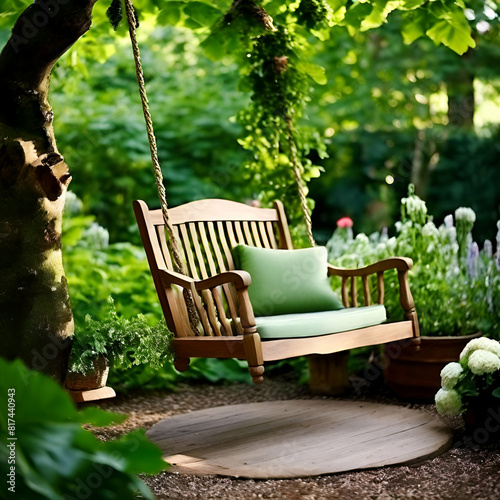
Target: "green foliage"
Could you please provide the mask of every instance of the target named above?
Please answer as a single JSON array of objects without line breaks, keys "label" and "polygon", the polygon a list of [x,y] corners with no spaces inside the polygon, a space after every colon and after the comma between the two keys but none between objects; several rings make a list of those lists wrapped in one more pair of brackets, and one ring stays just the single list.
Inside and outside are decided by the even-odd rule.
[{"label": "green foliage", "polygon": [[[321,84],[326,83],[323,68],[309,62],[307,58],[310,47],[298,23],[302,23],[313,29],[319,30],[330,25],[331,9],[325,2],[304,2],[300,4],[278,6],[272,3],[267,6],[272,16],[252,2],[235,3],[214,27],[211,34],[203,44],[210,57],[221,57],[231,50],[238,58],[241,74],[240,89],[251,93],[251,104],[238,114],[238,120],[244,126],[245,134],[238,142],[252,153],[253,160],[246,163],[244,176],[256,197],[266,205],[278,198],[285,202],[292,227],[300,227],[301,209],[293,170],[298,169],[305,185],[311,178],[320,176],[320,168],[312,163],[308,157],[311,150],[316,150],[321,155],[324,150],[322,142],[313,130],[300,124],[298,120],[304,113],[305,105],[309,98],[311,79]],[[236,51],[228,42],[232,38],[238,42]]]},{"label": "green foliage", "polygon": [[114,30],[116,31],[122,19],[123,15],[123,9],[122,0],[112,0],[110,7],[106,11],[107,16]]},{"label": "green foliage", "polygon": [[85,319],[85,324],[75,329],[70,358],[70,370],[84,374],[93,370],[93,363],[101,354],[107,359],[110,365],[125,370],[135,365],[148,364],[151,369],[158,370],[167,362],[171,360],[170,344],[171,334],[168,330],[164,320],[153,326],[150,326],[145,316],[141,314],[129,319],[117,315],[113,299],[109,296],[108,303],[108,309],[104,321],[96,321],[88,315]]},{"label": "green foliage", "polygon": [[497,167],[500,161],[500,127],[486,136],[481,137],[464,131],[451,134],[438,146],[439,162],[430,176],[425,198],[429,208],[438,220],[443,220],[452,207],[465,206],[471,207],[477,216],[473,231],[474,239],[480,242],[494,238],[494,230],[496,222],[500,217],[500,192],[496,188],[500,183],[500,171]]},{"label": "green foliage", "polygon": [[221,384],[244,383],[252,385],[247,363],[235,359],[192,358],[188,369],[184,372],[177,372],[171,362],[167,362],[159,369],[155,369],[147,365],[133,366],[128,370],[117,369],[111,370],[108,379],[109,385],[125,390],[138,389],[143,390],[147,389],[156,390],[175,389],[179,383],[199,383],[207,382]]},{"label": "green foliage", "polygon": [[[111,48],[116,53],[100,64],[89,60],[88,48],[77,45],[58,66],[53,75],[51,102],[54,108],[58,145],[70,167],[73,175],[71,189],[83,200],[86,213],[95,214],[98,222],[109,230],[111,242],[128,241],[140,243],[132,208],[133,199],[143,199],[151,206],[159,206],[158,200],[129,41],[119,37]],[[241,165],[245,162],[246,154],[236,143],[241,128],[230,118],[248,102],[237,90],[237,68],[233,65],[218,65],[206,59],[199,46],[199,38],[189,30],[177,28],[154,28],[144,20],[138,33],[160,156],[170,207],[195,199],[215,197],[238,199],[252,197],[241,176]],[[83,80],[76,72],[82,64],[89,67],[88,77]]]},{"label": "green foliage", "polygon": [[[389,22],[377,29],[356,33],[352,38],[344,29],[333,29],[329,39],[315,43],[316,50],[315,61],[325,67],[328,85],[314,90],[307,111],[312,123],[326,138],[328,158],[320,162],[326,172],[310,183],[310,195],[315,201],[313,224],[317,241],[326,241],[336,220],[346,213],[356,220],[357,229],[368,234],[394,222],[398,204],[410,180],[416,184],[419,194],[426,199],[432,213],[440,220],[453,209],[461,204],[472,207],[479,214],[474,235],[480,240],[491,236],[491,229],[500,215],[498,193],[494,193],[498,170],[491,167],[498,161],[498,132],[494,124],[499,119],[493,102],[498,101],[498,68],[500,64],[498,18],[488,19],[483,12],[484,2],[466,5],[474,10],[475,19],[470,21],[479,45],[462,57],[443,46],[436,47],[429,39],[421,37],[409,47],[401,43],[401,30],[405,25],[403,12],[392,12]],[[475,76],[475,132],[453,130],[447,113],[447,93],[455,91],[454,74]],[[488,21],[488,31],[477,32],[478,22]],[[469,96],[464,102],[464,112],[469,112],[472,103]],[[384,180],[389,174],[395,181],[390,187]],[[418,171],[419,150],[422,155],[420,175]],[[483,85],[489,94],[483,98]]]},{"label": "green foliage", "polygon": [[105,320],[106,312],[103,306],[110,295],[115,299],[117,311],[124,317],[133,317],[143,313],[152,325],[160,320],[162,314],[143,248],[127,243],[116,243],[108,245],[107,231],[95,223],[95,217],[82,215],[82,203],[72,192],[68,192],[63,221],[63,258],[76,328],[83,328],[85,324],[85,316],[90,315],[96,320]]},{"label": "green foliage", "polygon": [[[170,335],[163,322],[163,317],[143,249],[127,243],[118,243],[107,246],[106,230],[95,224],[93,217],[82,215],[82,203],[72,192],[68,192],[63,222],[63,242],[66,271],[75,319],[75,340],[71,358],[76,360],[72,370],[81,371],[92,368],[92,361],[98,352],[110,356],[116,361],[109,375],[109,385],[123,389],[172,389],[179,381],[196,380],[208,380],[214,383],[237,381],[251,383],[247,365],[237,360],[193,359],[187,372],[179,373],[174,369],[169,348]],[[116,302],[103,307],[111,293]],[[142,315],[146,311],[148,319]]]},{"label": "green foliage", "polygon": [[135,499],[139,493],[144,498],[153,500],[154,496],[136,474],[141,473],[158,473],[168,466],[161,458],[162,452],[146,438],[143,430],[133,432],[116,441],[100,442],[90,431],[82,429],[82,423],[100,426],[123,422],[123,416],[105,412],[96,408],[88,408],[80,412],[76,410],[68,394],[49,378],[39,373],[27,369],[20,361],[8,362],[0,358],[0,370],[2,374],[0,389],[12,406],[2,405],[0,412],[0,426],[3,436],[13,437],[17,440],[4,439],[0,444],[0,470],[4,479],[14,470],[13,497],[20,498],[57,500],[86,497],[101,499],[118,498]]},{"label": "green foliage", "polygon": [[450,48],[455,52],[461,55],[465,53],[469,48],[474,48],[476,45],[475,41],[471,35],[471,28],[464,14],[465,3],[460,5],[456,3],[452,4],[449,2],[440,1],[431,3],[429,8],[423,11],[413,12],[403,17],[405,21],[405,25],[403,29],[403,36],[406,43],[411,43],[422,36],[427,36],[437,45],[442,44]]},{"label": "green foliage", "polygon": [[212,383],[233,383],[237,382],[244,383],[251,385],[252,381],[248,369],[248,363],[237,359],[228,359],[222,360],[210,358],[194,358],[191,362],[187,371],[180,374],[179,380],[208,381]]},{"label": "green foliage", "polygon": [[[469,256],[466,263],[461,261],[458,254],[457,230],[453,225],[453,216],[449,216],[443,225],[436,227],[428,215],[425,203],[410,190],[409,197],[402,200],[402,220],[396,223],[397,235],[389,239],[387,234],[374,233],[369,237],[362,233],[353,238],[341,228],[336,229],[328,244],[330,259],[337,265],[345,267],[358,267],[395,255],[413,258],[414,265],[409,275],[410,286],[415,302],[422,335],[465,335],[481,331],[487,335],[498,338],[500,319],[500,275],[491,254],[491,246],[480,254],[474,255],[472,239],[468,236]],[[390,319],[402,319],[402,312],[399,303],[396,273],[386,275],[386,305]]]},{"label": "green foliage", "polygon": [[[311,79],[318,84],[324,84],[328,81],[323,67],[310,62],[313,44],[308,32],[328,44],[328,38],[332,39],[327,53],[332,83],[344,69],[332,62],[331,51],[337,51],[344,60],[339,61],[351,75],[354,87],[371,91],[369,87],[359,85],[360,71],[352,71],[351,62],[346,66],[346,50],[338,41],[339,28],[331,30],[332,25],[341,24],[348,28],[350,42],[368,63],[361,68],[364,73],[374,54],[355,38],[364,38],[368,44],[375,35],[364,35],[365,31],[384,24],[390,12],[397,8],[407,13],[425,13],[425,25],[431,29],[434,38],[439,34],[442,42],[463,53],[462,44],[473,44],[468,23],[463,14],[463,6],[451,6],[443,2],[428,3],[423,1],[358,3],[332,2],[328,3],[305,0],[301,2],[284,5],[280,2],[264,2],[263,5],[271,16],[267,23],[256,23],[256,15],[242,16],[249,21],[245,24],[239,16],[238,23],[224,22],[217,24],[204,44],[211,57],[223,57],[232,47],[232,53],[238,55],[242,74],[240,88],[252,92],[252,103],[238,115],[248,134],[240,139],[240,144],[253,153],[253,160],[245,165],[247,178],[258,198],[266,204],[276,198],[285,200],[292,220],[292,227],[296,227],[300,218],[299,203],[291,168],[294,162],[290,150],[291,141],[297,149],[297,161],[305,185],[312,178],[318,178],[322,170],[316,162],[327,157],[322,137],[311,128],[304,126],[304,121],[298,121],[304,112],[306,102],[311,98]],[[458,40],[438,24],[451,21],[454,30],[464,29]],[[364,107],[366,99],[354,101],[354,107],[369,116]],[[398,34],[402,28],[411,25],[403,14],[403,21],[395,30]],[[325,117],[328,128],[334,130],[327,120],[332,120],[332,112]],[[394,122],[394,107],[391,102],[390,123]],[[390,57],[388,68],[394,68],[394,57]],[[346,109],[353,109],[349,99],[345,105]],[[402,94],[397,96],[398,101],[404,102]],[[391,83],[391,77],[387,73],[386,82]],[[234,13],[234,4],[228,13]],[[345,86],[340,80],[339,87]],[[314,46],[320,45],[316,39]],[[378,92],[384,98],[386,94]]]},{"label": "green foliage", "polygon": [[[473,231],[474,239],[482,244],[485,239],[493,239],[495,224],[500,217],[500,193],[495,187],[500,181],[500,172],[495,166],[500,159],[499,131],[491,130],[491,136],[479,136],[472,132],[452,131],[443,127],[434,126],[431,130],[426,130],[423,143],[418,139],[423,135],[416,130],[381,130],[369,132],[360,128],[350,132],[338,132],[329,140],[328,149],[329,158],[323,161],[325,172],[320,179],[311,181],[310,192],[316,206],[313,216],[313,224],[317,241],[326,242],[337,219],[344,215],[350,216],[356,223],[357,231],[369,234],[384,227],[391,227],[398,218],[399,201],[404,195],[409,180],[414,179],[420,195],[426,202],[437,223],[443,222],[445,216],[459,206],[469,206],[477,213],[477,219]],[[419,176],[413,167],[418,144],[422,146],[423,175]],[[394,180],[393,185],[387,185],[386,176],[391,176]]]},{"label": "green foliage", "polygon": [[[432,117],[431,107],[415,100],[416,94],[426,97],[441,85],[443,73],[454,73],[456,60],[480,72],[491,71],[494,50],[484,51],[484,42],[468,57],[434,62],[429,54],[452,54],[441,48],[421,51],[420,46],[432,46],[423,36],[404,53],[399,42],[402,28],[419,35],[446,19],[438,17],[449,9],[458,12],[456,3],[409,0],[398,3],[402,13],[392,11],[395,2],[378,1],[360,2],[304,0],[300,2],[263,1],[263,5],[272,16],[276,26],[286,26],[290,40],[290,77],[301,76],[306,104],[311,97],[319,104],[308,113],[314,126],[336,131],[335,142],[329,149],[332,160],[323,159],[322,135],[305,126],[306,112],[294,131],[294,139],[301,156],[304,180],[319,176],[320,170],[309,165],[323,165],[335,172],[335,178],[360,172],[362,188],[345,189],[346,183],[338,182],[333,195],[326,195],[328,202],[363,214],[362,198],[368,202],[382,198],[389,206],[398,192],[389,193],[383,181],[388,164],[390,173],[402,172],[400,185],[408,181],[407,159],[413,143],[411,135],[403,139],[397,152],[388,145],[395,138],[386,136],[380,141],[373,135],[359,154],[355,137],[348,133],[354,125],[372,131],[382,126],[401,127],[396,123],[432,123],[443,119],[444,112]],[[288,204],[298,200],[285,158],[289,145],[282,140],[275,168],[277,175],[263,164],[253,172],[242,174],[241,165],[254,163],[250,156],[236,146],[236,138],[248,133],[227,119],[248,103],[235,93],[237,70],[226,53],[246,54],[235,29],[222,30],[223,48],[214,44],[213,52],[223,61],[216,66],[201,57],[197,37],[181,29],[152,29],[153,22],[177,24],[204,33],[227,13],[231,2],[134,0],[142,16],[141,45],[169,197],[172,206],[195,198],[218,196],[237,199],[259,197],[264,201],[279,196]],[[85,200],[85,205],[110,232],[112,241],[139,241],[129,202],[135,198],[144,198],[151,206],[157,203],[139,104],[124,22],[115,36],[104,15],[109,3],[101,1],[95,5],[93,28],[58,66],[54,75],[51,101],[55,109],[58,144],[73,172],[72,188]],[[89,243],[75,244],[65,257],[76,320],[82,325],[86,314],[101,318],[100,306],[111,293],[116,298],[118,311],[128,317],[143,311],[152,320],[162,316],[142,250],[128,243],[114,243],[106,248],[95,248]],[[4,0],[0,21],[0,40],[5,40],[18,13],[31,1]],[[467,36],[456,39],[456,29],[465,29],[461,20],[459,28],[442,25],[431,33],[445,43],[471,42]],[[266,160],[267,146],[259,141],[264,136],[256,130],[257,144],[244,144]],[[246,39],[266,32],[258,15]],[[323,55],[314,57],[306,44],[313,34],[315,48],[324,43]],[[75,216],[74,236],[88,229],[88,222]],[[485,17],[479,6],[485,2],[466,2],[475,11],[476,23]],[[327,80],[332,85],[311,93],[310,88]],[[366,30],[380,24],[385,33]],[[494,39],[493,28],[480,35]],[[242,67],[250,71],[249,61],[243,56]],[[387,144],[389,161],[381,152]],[[240,18],[237,24],[243,27],[249,23]],[[300,105],[295,110],[294,119],[299,116]],[[498,19],[487,19],[493,27]],[[430,68],[439,68],[433,76]],[[299,210],[291,205],[293,215]]]}]

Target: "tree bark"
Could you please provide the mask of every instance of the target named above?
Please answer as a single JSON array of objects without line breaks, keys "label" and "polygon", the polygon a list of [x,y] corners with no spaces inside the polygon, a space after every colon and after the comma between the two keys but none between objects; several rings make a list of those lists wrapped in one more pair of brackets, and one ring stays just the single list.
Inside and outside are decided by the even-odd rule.
[{"label": "tree bark", "polygon": [[56,62],[91,26],[92,8],[97,0],[36,0],[20,16],[13,28],[11,37],[0,55],[0,355],[10,359],[19,357],[30,367],[50,375],[62,383],[64,379],[69,351],[69,338],[73,332],[73,319],[62,261],[61,239],[62,217],[66,190],[71,178],[67,164],[57,149],[53,128],[53,113],[48,100],[51,70]]}]

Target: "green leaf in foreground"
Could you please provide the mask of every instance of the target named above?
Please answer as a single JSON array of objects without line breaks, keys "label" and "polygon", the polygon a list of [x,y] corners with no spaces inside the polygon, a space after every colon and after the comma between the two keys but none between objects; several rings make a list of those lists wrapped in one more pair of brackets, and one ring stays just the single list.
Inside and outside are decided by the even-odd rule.
[{"label": "green leaf in foreground", "polygon": [[466,52],[469,48],[473,48],[477,45],[471,35],[470,28],[462,14],[455,11],[449,18],[443,19],[426,31],[426,35],[433,40],[436,45],[442,44],[448,47],[460,55]]},{"label": "green leaf in foreground", "polygon": [[0,412],[0,427],[2,434],[17,438],[13,440],[3,440],[0,444],[0,472],[5,479],[10,469],[8,458],[13,456],[11,450],[15,448],[15,465],[14,498],[24,498],[32,500],[85,498],[102,499],[118,498],[131,500],[137,498],[138,491],[145,499],[153,500],[154,496],[136,474],[141,473],[158,473],[169,466],[162,459],[162,452],[145,437],[144,430],[134,431],[116,441],[101,442],[89,431],[82,428],[81,424],[106,425],[123,421],[125,417],[93,408],[89,408],[81,412],[76,409],[67,393],[53,380],[37,372],[28,370],[21,361],[8,362],[0,357],[0,392],[8,397],[14,414],[9,413],[7,404],[2,405]]}]

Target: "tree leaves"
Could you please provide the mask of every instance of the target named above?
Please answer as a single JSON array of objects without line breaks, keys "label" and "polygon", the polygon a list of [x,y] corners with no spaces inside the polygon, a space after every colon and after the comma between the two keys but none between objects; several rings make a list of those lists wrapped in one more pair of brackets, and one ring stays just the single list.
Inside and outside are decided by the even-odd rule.
[{"label": "tree leaves", "polygon": [[402,31],[403,39],[406,44],[410,44],[422,36],[426,36],[432,40],[437,45],[443,44],[460,55],[464,53],[470,48],[474,48],[476,44],[471,35],[471,28],[465,16],[462,8],[456,5],[449,7],[444,5],[440,2],[435,2],[437,3],[427,10],[420,10],[409,12],[405,15],[405,21]]},{"label": "tree leaves", "polygon": [[429,0],[401,0],[399,9],[402,10],[411,10],[416,9],[426,3]]},{"label": "tree leaves", "polygon": [[[464,1],[432,0],[369,0],[348,2],[347,0],[324,0],[329,9],[328,22],[320,31],[317,27],[310,27],[309,31],[323,40],[328,36],[328,30],[337,25],[345,25],[352,37],[356,32],[375,28],[388,21],[391,12],[398,10],[422,14],[412,18],[409,24],[403,28],[404,43],[411,43],[421,36],[427,36],[438,45],[442,44],[461,55],[470,47],[474,47],[475,43],[471,35],[471,28],[464,14],[465,6]],[[213,26],[230,5],[229,1],[222,0],[215,2],[196,0],[175,0],[171,1],[151,0],[136,0],[137,5],[144,14],[153,13],[157,15],[157,22],[161,25],[178,25],[200,30]],[[282,0],[263,1],[263,7],[273,15],[287,15],[294,10],[301,12],[301,5],[312,0],[303,0],[290,5]],[[28,3],[20,7],[19,2],[15,0],[2,0],[3,11],[0,15],[0,28],[12,25],[13,20]],[[207,41],[207,54],[214,59],[222,58],[230,44],[222,44],[220,39]]]},{"label": "tree leaves", "polygon": [[400,5],[400,0],[376,0],[372,2],[373,8],[371,12],[361,23],[361,30],[364,31],[374,28],[378,27],[386,21],[387,17],[393,10],[397,9]]},{"label": "tree leaves", "polygon": [[420,37],[425,35],[426,16],[424,12],[420,11],[408,13],[405,17],[405,21],[402,28],[402,32],[404,43],[408,45],[412,43]]},{"label": "tree leaves", "polygon": [[184,13],[189,17],[202,26],[210,26],[222,15],[222,11],[215,7],[206,3],[198,1],[194,1],[187,4],[184,9]]},{"label": "tree leaves", "polygon": [[459,54],[463,54],[470,47],[475,47],[475,42],[471,35],[471,28],[464,14],[465,6],[464,2],[450,2],[446,0],[435,0],[431,3],[427,0],[369,0],[362,2],[353,2],[346,13],[342,23],[353,37],[357,31],[366,31],[380,26],[387,21],[390,13],[396,10],[409,11],[406,18],[408,22],[403,26],[402,33],[405,43],[409,44],[422,36],[427,36],[437,45],[442,44]]},{"label": "tree leaves", "polygon": [[296,67],[298,71],[305,73],[310,77],[317,83],[320,85],[326,85],[327,81],[325,68],[319,65],[315,64],[303,60],[297,62]]},{"label": "tree leaves", "polygon": [[426,31],[426,35],[433,40],[436,45],[442,44],[449,47],[460,55],[466,52],[469,47],[473,48],[477,45],[471,35],[470,27],[461,10],[457,8],[450,11],[442,12],[440,16],[441,20],[439,21]]}]

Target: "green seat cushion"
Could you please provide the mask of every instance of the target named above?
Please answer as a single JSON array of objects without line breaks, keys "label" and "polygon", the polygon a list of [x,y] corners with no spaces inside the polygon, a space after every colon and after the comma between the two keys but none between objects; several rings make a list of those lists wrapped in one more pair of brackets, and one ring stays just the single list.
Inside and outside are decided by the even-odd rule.
[{"label": "green seat cushion", "polygon": [[380,324],[386,321],[386,311],[384,305],[375,305],[366,307],[346,308],[341,310],[316,312],[303,314],[289,314],[277,316],[257,317],[256,322],[257,330],[263,340],[268,339],[302,338],[343,332]]},{"label": "green seat cushion", "polygon": [[287,314],[337,310],[343,308],[342,304],[337,295],[332,291],[327,273],[327,252],[325,247],[318,247],[294,250],[280,250],[259,248],[242,245],[238,245],[233,250],[236,268],[250,272],[252,283],[248,289],[255,316],[270,316]]}]

